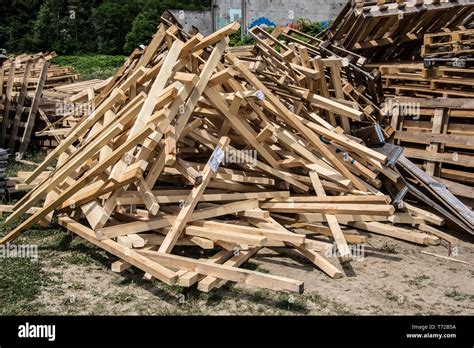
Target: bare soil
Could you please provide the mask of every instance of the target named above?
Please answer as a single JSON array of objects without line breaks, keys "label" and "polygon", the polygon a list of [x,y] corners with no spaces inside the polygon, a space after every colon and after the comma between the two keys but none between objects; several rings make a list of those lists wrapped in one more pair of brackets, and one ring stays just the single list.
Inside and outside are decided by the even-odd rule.
[{"label": "bare soil", "polygon": [[[362,259],[353,261],[343,267],[335,258],[330,261],[343,269],[345,276],[341,279],[331,279],[304,259],[290,253],[283,255],[273,250],[263,249],[244,266],[254,270],[301,280],[305,283],[304,295],[294,295],[230,284],[208,294],[201,293],[197,290],[165,285],[157,281],[142,281],[143,272],[132,268],[118,275],[110,270],[110,264],[117,259],[78,238],[71,239],[65,232],[58,231],[48,239],[40,241],[40,262],[47,281],[31,304],[35,311],[47,315],[63,314],[82,315],[289,315],[474,315],[474,270],[472,266],[445,260],[422,254],[422,250],[448,256],[448,248],[444,245],[423,247],[381,236],[371,235]],[[473,263],[474,247],[470,238],[460,242],[457,259]]]}]

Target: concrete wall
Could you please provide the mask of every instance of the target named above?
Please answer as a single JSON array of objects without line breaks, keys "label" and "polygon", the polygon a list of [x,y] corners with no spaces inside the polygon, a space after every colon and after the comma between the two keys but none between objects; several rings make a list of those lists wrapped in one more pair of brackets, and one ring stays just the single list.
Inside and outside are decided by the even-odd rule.
[{"label": "concrete wall", "polygon": [[[266,24],[270,26],[279,25],[286,25],[297,22],[301,18],[319,22],[333,20],[338,14],[347,1],[345,0],[247,0],[247,22],[249,27],[256,25]],[[217,24],[218,28],[224,26],[236,18],[240,18],[241,14],[241,0],[216,0],[218,8],[216,12],[217,16]]]},{"label": "concrete wall", "polygon": [[189,11],[173,10],[169,10],[176,18],[180,23],[184,27],[185,31],[189,31],[192,26],[197,27],[203,35],[208,35],[212,33],[212,19],[210,11]]},{"label": "concrete wall", "polygon": [[[279,25],[286,25],[297,22],[301,18],[308,19],[312,21],[321,22],[334,20],[348,0],[247,0],[247,22],[249,27],[256,25],[266,25],[270,26]],[[205,35],[209,34],[212,30],[212,24],[210,11],[185,11],[173,10],[171,11],[185,28],[187,29],[194,25]],[[240,20],[241,16],[241,0],[216,0],[216,18],[217,30],[235,20]]]}]

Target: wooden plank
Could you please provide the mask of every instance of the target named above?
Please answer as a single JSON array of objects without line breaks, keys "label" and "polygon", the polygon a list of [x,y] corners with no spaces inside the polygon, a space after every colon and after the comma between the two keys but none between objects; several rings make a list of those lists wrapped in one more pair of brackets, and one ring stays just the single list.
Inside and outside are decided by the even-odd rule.
[{"label": "wooden plank", "polygon": [[140,59],[137,64],[135,69],[141,67],[145,67],[149,64],[156,52],[159,48],[164,40],[166,31],[165,26],[161,23],[158,28],[157,32],[154,34],[152,39],[148,46],[146,48]]},{"label": "wooden plank", "polygon": [[433,256],[439,258],[446,260],[463,264],[474,266],[474,263],[472,263],[454,258],[442,255],[438,255],[433,253],[430,253],[425,251],[421,251],[422,254]]},{"label": "wooden plank", "polygon": [[[265,200],[266,199],[287,199],[291,194],[287,191],[278,191],[274,192],[253,192],[239,193],[241,192],[233,193],[206,193],[201,196],[200,202],[211,202],[234,201],[253,199]],[[177,191],[167,192],[169,190],[153,190],[152,193],[160,204],[178,203],[185,200],[189,195],[190,190],[184,190],[183,193],[173,194]],[[132,191],[127,191],[118,200],[118,204],[122,205],[141,204],[143,203],[143,199],[139,197],[137,193]]]},{"label": "wooden plank", "polygon": [[356,228],[368,231],[374,233],[392,237],[398,239],[422,245],[439,244],[439,238],[424,233],[414,232],[414,231],[376,222],[350,222],[348,225]]},{"label": "wooden plank", "polygon": [[142,197],[143,201],[145,204],[148,210],[152,215],[156,215],[158,212],[160,208],[159,202],[158,201],[154,195],[150,188],[142,176],[141,175],[138,179],[137,187],[137,191]]},{"label": "wooden plank", "polygon": [[35,123],[35,119],[36,115],[43,91],[44,85],[46,81],[49,66],[49,62],[45,61],[43,64],[31,106],[29,112],[25,129],[21,139],[21,143],[19,151],[22,158],[29,144],[32,131]]},{"label": "wooden plank", "polygon": [[237,22],[233,22],[215,32],[208,36],[202,39],[197,45],[192,48],[192,52],[196,52],[206,47],[214,44],[220,41],[224,38],[235,32],[240,28],[240,24]]},{"label": "wooden plank", "polygon": [[290,233],[260,228],[256,228],[248,226],[237,225],[228,223],[223,223],[215,221],[197,221],[190,224],[193,226],[198,226],[217,229],[215,230],[223,231],[224,235],[227,231],[230,232],[238,232],[238,233],[262,236],[269,240],[273,240],[278,241],[291,243],[297,245],[303,245],[305,242],[305,237],[294,233]]},{"label": "wooden plank", "polygon": [[29,82],[31,70],[33,62],[30,60],[26,62],[26,63],[22,82],[20,92],[16,106],[16,113],[15,113],[12,126],[10,130],[9,148],[13,153],[16,148],[16,144],[17,136],[20,125],[21,120],[21,116],[23,112],[24,103],[26,99],[27,93],[28,82]]},{"label": "wooden plank", "polygon": [[206,238],[210,239],[214,241],[222,241],[232,243],[254,246],[259,246],[261,247],[266,245],[268,240],[265,236],[257,236],[244,233],[237,232],[231,231],[227,231],[224,233],[221,232],[212,228],[196,226],[192,225],[189,225],[184,228],[184,233],[188,236],[194,236]]},{"label": "wooden plank", "polygon": [[343,276],[342,272],[330,263],[323,257],[316,252],[302,247],[296,247],[296,250],[312,262],[329,276],[332,278],[337,279],[342,278]]},{"label": "wooden plank", "polygon": [[396,209],[390,205],[357,204],[359,205],[349,204],[341,204],[333,203],[329,204],[319,203],[290,203],[262,203],[260,207],[271,212],[311,213],[338,214],[368,214],[376,216],[392,216]]},{"label": "wooden plank", "polygon": [[247,284],[253,286],[276,290],[281,290],[293,292],[301,294],[304,291],[303,282],[282,277],[264,274],[259,272],[242,269],[238,269],[224,265],[220,265],[169,254],[152,251],[148,251],[142,250],[139,253],[158,262],[166,267],[177,267],[181,269],[201,274],[208,275],[234,282]]},{"label": "wooden plank", "polygon": [[[99,240],[113,238],[118,236],[149,231],[172,226],[177,216],[170,215],[166,215],[155,219],[151,219],[147,221],[137,221],[119,225],[120,226],[112,226],[99,229],[96,233]],[[194,212],[189,219],[188,222],[205,219],[226,215],[249,209],[258,208],[258,200],[247,200],[245,201],[239,201],[215,207],[194,211]]]},{"label": "wooden plank", "polygon": [[[348,261],[352,260],[352,255],[343,234],[338,222],[336,216],[332,214],[325,214],[326,219],[333,236],[339,252],[343,261]],[[323,197],[327,196],[316,172],[310,172],[310,177],[312,181],[313,186],[317,195]]]},{"label": "wooden plank", "polygon": [[170,253],[189,219],[191,216],[194,209],[212,177],[214,176],[225,155],[226,148],[230,141],[229,137],[222,137],[203,171],[203,178],[201,183],[194,187],[168,233],[163,243],[160,247],[159,252],[166,253]]},{"label": "wooden plank", "polygon": [[[178,284],[181,286],[189,287],[205,277],[205,276],[199,274],[194,272],[182,271],[178,271],[179,277]],[[211,263],[221,264],[225,262],[233,255],[233,251],[221,250],[217,254],[213,256],[208,259],[200,259],[203,261]]]},{"label": "wooden plank", "polygon": [[97,246],[135,266],[146,271],[158,279],[169,285],[177,283],[178,277],[176,273],[151,260],[146,256],[140,254],[133,250],[122,246],[116,242],[111,240],[99,241],[96,239],[94,231],[88,228],[68,217],[64,216],[58,218],[59,224],[74,233],[77,234],[91,243]]},{"label": "wooden plank", "polygon": [[5,145],[7,130],[10,124],[10,111],[12,100],[12,91],[14,83],[15,74],[16,68],[16,64],[13,59],[10,66],[9,73],[5,95],[5,103],[3,112],[3,116],[2,127],[0,135],[0,149]]},{"label": "wooden plank", "polygon": [[[435,134],[440,134],[442,130],[443,120],[444,116],[444,112],[443,109],[435,109],[435,113],[433,119],[433,124],[432,133]],[[436,165],[437,164],[432,161],[428,161],[425,169],[428,175],[435,175]],[[439,144],[435,143],[431,144],[427,146],[427,151],[437,153],[439,149]]]},{"label": "wooden plank", "polygon": [[[249,259],[257,253],[260,248],[252,248],[246,251],[240,250],[236,252],[234,250],[234,256],[230,259],[223,263],[223,265],[231,267],[239,267]],[[198,290],[205,292],[209,292],[213,289],[222,287],[223,285],[227,283],[227,280],[218,278],[211,276],[207,276],[198,282]]]}]

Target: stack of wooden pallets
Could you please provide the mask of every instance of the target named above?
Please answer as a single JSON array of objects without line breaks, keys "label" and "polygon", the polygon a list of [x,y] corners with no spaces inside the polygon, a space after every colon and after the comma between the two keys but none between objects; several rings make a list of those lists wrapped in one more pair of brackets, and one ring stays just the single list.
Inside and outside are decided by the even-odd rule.
[{"label": "stack of wooden pallets", "polygon": [[388,62],[398,60],[411,60],[420,56],[421,45],[425,34],[441,32],[443,28],[453,28],[471,23],[474,4],[471,0],[424,0],[370,1],[356,0],[349,2],[323,36],[334,44],[357,53],[366,58],[371,62]]},{"label": "stack of wooden pallets", "polygon": [[[326,58],[310,55],[305,45],[288,45],[257,29],[251,31],[257,40],[257,56],[240,53],[239,58],[228,50],[228,36],[240,28],[235,22],[208,36],[185,33],[170,15],[163,17],[157,32],[145,50],[137,50],[92,100],[95,110],[83,118],[25,181],[27,185],[39,179],[39,184],[13,207],[2,207],[11,213],[5,222],[9,227],[25,213],[32,214],[3,237],[0,243],[7,243],[42,220],[50,221],[54,213],[62,226],[121,259],[111,267],[118,272],[133,265],[144,271],[147,278],[154,277],[168,284],[195,285],[204,292],[219,287],[230,281],[270,289],[295,292],[303,292],[303,281],[238,268],[263,248],[290,249],[311,262],[330,277],[338,278],[343,276],[339,263],[353,260],[350,245],[365,244],[368,237],[357,231],[384,235],[422,245],[438,244],[446,235],[436,230],[446,219],[408,204],[391,205],[392,199],[381,191],[383,177],[396,183],[402,179],[389,156],[365,146],[362,141],[344,132],[344,122],[349,121],[356,124],[366,117],[355,102],[345,99],[335,76],[342,63],[338,57]],[[197,259],[192,249],[215,250],[211,258]],[[46,172],[55,159],[58,163],[54,170]]]}]

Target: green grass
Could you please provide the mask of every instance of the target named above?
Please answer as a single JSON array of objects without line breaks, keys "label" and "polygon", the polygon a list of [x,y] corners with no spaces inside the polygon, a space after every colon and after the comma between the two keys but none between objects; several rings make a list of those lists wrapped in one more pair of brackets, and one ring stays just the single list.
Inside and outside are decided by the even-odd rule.
[{"label": "green grass", "polygon": [[[33,171],[36,167],[36,166],[23,163],[16,161],[15,155],[10,155],[8,164],[6,170],[6,175],[9,177],[15,177],[18,171]],[[38,151],[33,153],[28,153],[24,156],[23,160],[24,160],[40,164],[42,163],[46,156],[46,152]]]},{"label": "green grass", "polygon": [[381,249],[382,251],[387,253],[390,254],[395,254],[396,252],[396,248],[395,244],[385,243],[384,244]]},{"label": "green grass", "polygon": [[72,55],[70,56],[59,56],[53,59],[51,63],[63,66],[72,66],[77,73],[81,74],[81,80],[100,79],[105,79],[113,75],[118,68],[123,65],[127,57],[119,55],[118,56],[110,55]]},{"label": "green grass", "polygon": [[46,276],[42,271],[40,263],[27,258],[0,258],[0,282],[2,290],[0,293],[0,315],[33,315],[40,312],[40,305],[35,305],[31,303],[40,293],[42,285],[46,282]]},{"label": "green grass", "polygon": [[118,304],[123,304],[128,303],[136,299],[136,295],[130,292],[121,292],[114,296],[113,301]]},{"label": "green grass", "polygon": [[277,298],[276,305],[276,307],[285,310],[292,312],[300,313],[304,313],[308,312],[308,310],[306,302],[306,298],[299,296],[298,297],[293,295],[283,294],[279,294]]},{"label": "green grass", "polygon": [[456,301],[461,301],[467,298],[467,295],[463,293],[458,289],[456,288],[451,289],[453,290],[447,291],[445,292],[445,296],[448,297],[452,298]]},{"label": "green grass", "polygon": [[350,309],[345,304],[339,303],[325,296],[324,296],[317,292],[313,292],[306,295],[310,302],[311,302],[317,306],[322,310],[327,310],[332,315],[337,315],[342,316],[349,315],[353,315]]},{"label": "green grass", "polygon": [[419,287],[419,288],[423,286],[423,282],[426,280],[430,279],[430,277],[426,275],[419,275],[421,276],[417,276],[411,280],[408,281],[408,284],[414,286]]}]

